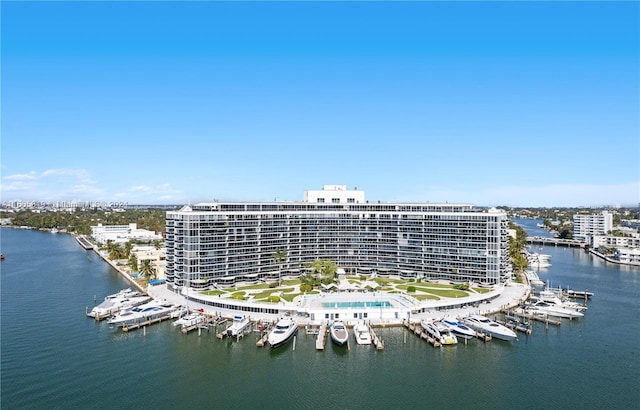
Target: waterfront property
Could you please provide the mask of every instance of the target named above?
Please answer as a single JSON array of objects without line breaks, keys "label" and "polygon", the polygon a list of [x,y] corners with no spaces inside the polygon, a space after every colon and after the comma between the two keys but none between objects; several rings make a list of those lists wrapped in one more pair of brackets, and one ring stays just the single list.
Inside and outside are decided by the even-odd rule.
[{"label": "waterfront property", "polygon": [[[184,207],[177,211],[168,211],[166,217],[166,282],[169,289],[178,293],[185,286],[197,289],[274,280],[283,276],[298,277],[309,269],[307,264],[319,258],[329,259],[338,265],[340,273],[384,277],[395,276],[405,279],[423,279],[459,282],[471,281],[481,284],[493,285],[502,283],[512,275],[508,254],[508,221],[506,213],[495,209],[479,210],[467,204],[393,203],[366,203],[363,191],[348,190],[343,186],[326,186],[322,191],[307,191],[304,202],[234,203],[203,203]],[[280,252],[282,258],[274,257]]]}]

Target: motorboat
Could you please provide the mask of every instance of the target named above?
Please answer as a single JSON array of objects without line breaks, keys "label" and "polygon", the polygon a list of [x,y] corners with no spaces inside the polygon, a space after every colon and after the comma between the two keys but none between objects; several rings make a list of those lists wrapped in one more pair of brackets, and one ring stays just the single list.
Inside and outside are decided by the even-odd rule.
[{"label": "motorboat", "polygon": [[330,335],[333,342],[339,346],[343,346],[347,344],[348,338],[348,331],[344,323],[340,320],[336,320],[330,323]]},{"label": "motorboat", "polygon": [[125,288],[113,294],[109,295],[106,296],[105,299],[114,299],[126,297],[140,296],[140,292],[132,290],[129,286],[129,288]]},{"label": "motorboat", "polygon": [[[559,297],[557,292],[549,289],[544,290],[540,291],[537,297],[540,300],[555,306],[584,313],[587,309],[587,306],[576,302],[567,300],[563,300]],[[533,297],[532,300],[536,300]]]},{"label": "motorboat", "polygon": [[137,306],[149,301],[150,297],[140,295],[142,296],[131,296],[109,297],[105,298],[105,300],[91,310],[87,315],[100,320],[111,315],[115,314],[120,311]]},{"label": "motorboat", "polygon": [[353,329],[353,331],[357,344],[362,345],[370,345],[372,342],[371,333],[370,335],[369,327],[365,324],[356,324]]},{"label": "motorboat", "polygon": [[159,301],[153,300],[149,302],[129,309],[123,310],[111,317],[108,321],[109,324],[114,325],[118,327],[131,325],[143,321],[155,319],[169,314],[177,308],[177,307],[164,301]]},{"label": "motorboat", "polygon": [[293,318],[289,317],[281,317],[278,321],[268,336],[268,342],[271,347],[275,348],[284,344],[289,341],[298,330],[298,326],[296,322]]},{"label": "motorboat", "polygon": [[472,315],[462,319],[462,323],[476,331],[489,335],[493,338],[509,341],[511,341],[517,338],[517,334],[512,330],[484,316],[478,315]]},{"label": "motorboat", "polygon": [[532,299],[534,303],[528,303],[525,307],[529,312],[534,313],[542,314],[555,317],[562,318],[576,318],[583,317],[584,313],[571,309],[566,308],[561,306],[538,299]]},{"label": "motorboat", "polygon": [[449,328],[457,337],[461,337],[464,339],[470,339],[476,337],[476,331],[465,325],[456,319],[450,318],[444,318],[440,321],[449,327]]},{"label": "motorboat", "polygon": [[244,333],[248,327],[250,323],[248,317],[244,316],[236,315],[233,319],[233,323],[226,330],[227,336],[231,336],[236,337]]},{"label": "motorboat", "polygon": [[453,333],[448,326],[439,321],[431,321],[423,320],[421,323],[421,327],[429,336],[433,338],[442,345],[453,345],[458,343],[457,337]]},{"label": "motorboat", "polygon": [[204,322],[206,320],[206,316],[201,313],[195,312],[193,313],[189,313],[174,321],[172,326],[181,326],[182,328],[186,328],[197,325]]}]

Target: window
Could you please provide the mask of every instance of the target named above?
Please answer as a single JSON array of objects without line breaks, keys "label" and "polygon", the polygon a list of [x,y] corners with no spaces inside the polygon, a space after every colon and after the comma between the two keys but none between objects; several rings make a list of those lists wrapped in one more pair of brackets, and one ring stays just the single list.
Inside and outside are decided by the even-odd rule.
[{"label": "window", "polygon": [[325,202],[324,199],[325,198],[318,198],[317,201],[317,203],[323,203]]},{"label": "window", "polygon": [[340,199],[338,198],[332,198],[332,203],[340,203]]}]

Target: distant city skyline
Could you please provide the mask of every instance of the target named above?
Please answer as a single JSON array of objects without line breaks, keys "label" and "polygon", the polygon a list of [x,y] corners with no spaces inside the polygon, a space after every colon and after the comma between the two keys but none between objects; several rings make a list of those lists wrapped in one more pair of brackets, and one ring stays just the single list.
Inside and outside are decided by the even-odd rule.
[{"label": "distant city skyline", "polygon": [[82,201],[137,204],[183,204],[207,201],[245,201],[302,200],[304,191],[337,184],[365,191],[369,201],[466,203],[478,206],[557,207],[636,206],[640,200],[640,3],[630,2],[213,2],[2,2],[1,201]]}]

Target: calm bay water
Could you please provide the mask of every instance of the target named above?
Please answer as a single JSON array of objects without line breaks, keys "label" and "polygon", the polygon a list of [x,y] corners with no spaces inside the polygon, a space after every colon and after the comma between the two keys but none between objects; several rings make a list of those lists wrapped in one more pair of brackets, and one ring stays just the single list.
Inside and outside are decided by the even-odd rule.
[{"label": "calm bay water", "polygon": [[[426,408],[575,408],[640,409],[640,268],[614,265],[575,249],[548,247],[535,250],[552,255],[550,268],[539,271],[540,278],[554,285],[595,292],[584,319],[563,322],[559,327],[536,324],[532,336],[521,335],[516,343],[471,341],[451,348],[435,349],[399,327],[378,330],[386,345],[384,352],[351,343],[350,351],[328,344],[324,352],[315,351],[315,338],[300,332],[295,345],[274,350],[256,347],[253,334],[238,342],[216,339],[212,331],[185,335],[167,323],[151,326],[145,331],[121,332],[85,317],[85,308],[129,284],[95,254],[83,250],[71,236],[24,230],[0,229],[0,249],[7,259],[0,263],[1,295],[1,409],[140,408],[351,408],[355,409]],[[542,234],[534,220],[517,220],[532,235]]]}]

